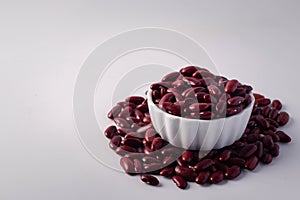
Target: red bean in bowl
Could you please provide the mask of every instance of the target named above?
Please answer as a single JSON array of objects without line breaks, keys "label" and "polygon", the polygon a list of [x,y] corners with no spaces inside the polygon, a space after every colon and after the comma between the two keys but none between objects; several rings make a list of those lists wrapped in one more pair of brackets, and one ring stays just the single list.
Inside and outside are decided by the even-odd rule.
[{"label": "red bean in bowl", "polygon": [[[242,84],[236,79],[228,80],[227,78],[214,75],[206,69],[195,66],[188,66],[178,71],[180,72],[173,72],[165,76],[162,80],[163,82],[155,83],[151,85],[153,102],[158,105],[158,107],[172,115],[188,118],[207,120],[235,115],[243,111],[251,102],[250,94],[252,90],[252,87],[248,85]],[[269,104],[269,100],[263,99],[259,99],[257,103],[261,105]],[[279,123],[285,123],[286,115],[282,114],[278,117]],[[280,107],[277,101],[272,105]],[[191,100],[195,101],[191,104],[188,104]],[[272,113],[273,118],[276,113]]]}]

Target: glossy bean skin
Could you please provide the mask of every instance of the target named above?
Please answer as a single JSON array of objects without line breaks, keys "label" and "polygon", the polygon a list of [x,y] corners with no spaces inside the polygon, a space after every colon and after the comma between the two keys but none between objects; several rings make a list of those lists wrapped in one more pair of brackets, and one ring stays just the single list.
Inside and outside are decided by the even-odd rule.
[{"label": "glossy bean skin", "polygon": [[258,99],[255,101],[258,106],[267,106],[271,103],[270,99],[266,98],[262,98]]},{"label": "glossy bean skin", "polygon": [[208,168],[214,164],[214,161],[210,159],[203,159],[203,160],[197,163],[194,167],[195,170],[198,171],[202,171]]},{"label": "glossy bean skin", "polygon": [[246,158],[250,156],[256,152],[257,148],[258,147],[254,144],[249,144],[245,146],[240,150],[239,155],[241,157]]},{"label": "glossy bean skin", "polygon": [[187,181],[183,178],[181,176],[175,175],[172,177],[173,182],[175,183],[177,187],[181,189],[185,189],[187,186]]},{"label": "glossy bean skin", "polygon": [[226,150],[224,151],[220,154],[219,159],[221,161],[226,161],[230,158],[232,151],[230,150]]},{"label": "glossy bean skin", "polygon": [[158,150],[163,147],[164,141],[160,138],[154,138],[152,142],[151,149],[154,151]]},{"label": "glossy bean skin", "polygon": [[193,153],[190,151],[187,150],[183,152],[182,155],[182,160],[185,162],[190,163],[193,159]]},{"label": "glossy bean skin", "polygon": [[208,171],[202,171],[204,172],[200,172],[196,178],[195,181],[197,184],[203,185],[207,183],[210,177],[210,172]]},{"label": "glossy bean skin", "polygon": [[125,145],[132,147],[137,148],[142,146],[142,143],[140,139],[136,138],[124,138],[126,139],[122,140],[122,144]]},{"label": "glossy bean skin", "polygon": [[255,169],[257,166],[259,161],[257,157],[254,155],[250,157],[245,163],[244,167],[249,170],[251,171]]},{"label": "glossy bean skin", "polygon": [[245,100],[244,97],[238,96],[234,96],[236,97],[233,97],[227,100],[227,103],[232,106],[238,106]]},{"label": "glossy bean skin", "polygon": [[111,149],[115,149],[120,146],[122,139],[120,136],[114,136],[110,139],[112,140],[110,141],[109,145]]},{"label": "glossy bean skin", "polygon": [[235,165],[229,168],[228,169],[225,174],[225,177],[228,179],[234,179],[240,175],[241,173],[241,168],[239,166]]},{"label": "glossy bean skin", "polygon": [[234,158],[230,158],[227,162],[228,164],[232,166],[235,165],[236,165],[241,167],[242,165],[243,167],[246,161],[245,160],[241,158],[236,157]]},{"label": "glossy bean skin", "polygon": [[217,184],[221,182],[222,180],[223,182],[224,176],[224,175],[222,171],[218,171],[214,172],[212,175],[211,173],[210,180],[211,182],[215,184]]},{"label": "glossy bean skin", "polygon": [[234,79],[235,80],[232,80],[228,81],[226,85],[224,90],[226,91],[224,92],[232,93],[236,91],[234,90],[236,90],[238,85],[238,81]]},{"label": "glossy bean skin", "polygon": [[282,103],[278,100],[273,100],[272,105],[272,107],[278,110],[279,112],[282,108]]},{"label": "glossy bean skin", "polygon": [[147,174],[142,174],[141,176],[140,174],[140,179],[144,182],[149,185],[156,186],[159,184],[159,180],[155,177],[151,175]]},{"label": "glossy bean skin", "polygon": [[174,167],[165,167],[167,168],[163,168],[160,172],[159,174],[162,176],[167,177],[171,177],[174,173]]},{"label": "glossy bean skin", "polygon": [[280,112],[278,116],[277,121],[281,127],[282,126],[283,126],[287,124],[289,120],[289,114],[286,112]]},{"label": "glossy bean skin", "polygon": [[192,169],[187,167],[181,166],[176,166],[175,169],[175,173],[180,176],[189,181],[193,181],[197,175]]},{"label": "glossy bean skin", "polygon": [[278,131],[277,130],[276,135],[278,135],[279,139],[279,141],[283,143],[287,143],[291,142],[291,138],[285,133],[282,131]]},{"label": "glossy bean skin", "polygon": [[262,157],[261,159],[262,163],[266,164],[270,164],[272,161],[272,155],[269,153],[265,153]]},{"label": "glossy bean skin", "polygon": [[117,128],[116,127],[112,125],[113,126],[110,126],[107,128],[106,129],[104,132],[105,136],[110,139],[115,135],[116,135],[117,131]]}]

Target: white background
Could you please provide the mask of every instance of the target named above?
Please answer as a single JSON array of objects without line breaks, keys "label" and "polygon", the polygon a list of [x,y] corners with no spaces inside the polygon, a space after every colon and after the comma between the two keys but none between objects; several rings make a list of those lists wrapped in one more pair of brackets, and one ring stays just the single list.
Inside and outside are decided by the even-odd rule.
[{"label": "white background", "polygon": [[[69,199],[116,199],[124,196],[139,199],[168,198],[173,199],[192,198],[215,199],[252,199],[256,198],[279,199],[296,196],[300,177],[299,168],[299,126],[296,122],[300,120],[298,97],[300,28],[300,2],[296,0],[280,1],[269,0],[255,1],[125,1],[60,1],[56,0],[46,1],[2,1],[0,3],[0,109],[1,130],[0,137],[0,200]],[[254,172],[246,173],[238,180],[215,186],[203,187],[192,183],[187,191],[179,190],[171,181],[160,178],[163,187],[151,187],[141,183],[137,177],[130,177],[103,166],[91,157],[82,146],[76,134],[72,111],[72,98],[75,81],[81,66],[90,53],[103,41],[120,32],[134,28],[152,26],[173,29],[189,35],[206,48],[222,74],[251,84],[256,90],[272,98],[280,98],[293,119],[284,129],[294,139],[290,145],[281,145],[281,154],[271,165],[257,168]]]}]

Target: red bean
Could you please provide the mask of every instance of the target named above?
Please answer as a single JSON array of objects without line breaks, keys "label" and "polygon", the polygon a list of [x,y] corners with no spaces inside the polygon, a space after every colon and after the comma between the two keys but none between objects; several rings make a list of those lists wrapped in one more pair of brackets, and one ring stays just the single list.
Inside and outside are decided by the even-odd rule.
[{"label": "red bean", "polygon": [[120,146],[122,139],[120,136],[113,136],[109,144],[109,145],[111,149],[115,149]]},{"label": "red bean", "polygon": [[214,166],[216,167],[216,171],[218,169],[224,172],[224,173],[228,170],[228,166],[226,164],[219,161],[216,161]]},{"label": "red bean", "polygon": [[143,134],[142,133],[134,132],[130,132],[126,134],[125,139],[130,138],[139,139],[143,138]]},{"label": "red bean", "polygon": [[185,162],[190,163],[193,159],[193,153],[190,151],[187,150],[183,152],[182,155],[182,160]]},{"label": "red bean", "polygon": [[223,182],[224,176],[222,171],[217,171],[215,172],[212,174],[211,173],[210,180],[211,182],[215,184],[220,183],[222,180]]},{"label": "red bean", "polygon": [[242,107],[240,106],[233,106],[235,107],[231,107],[227,108],[227,111],[226,112],[228,116],[230,116],[240,113],[242,111]]},{"label": "red bean", "polygon": [[156,133],[156,131],[152,128],[151,128],[147,130],[145,134],[145,140],[150,143],[152,142],[155,137]]},{"label": "red bean", "polygon": [[150,116],[145,116],[142,121],[144,121],[142,122],[147,124],[151,123],[151,119]]},{"label": "red bean", "polygon": [[272,148],[271,150],[270,148],[270,153],[273,157],[277,157],[279,154],[279,145],[275,143],[273,147]]},{"label": "red bean", "polygon": [[278,122],[280,126],[286,125],[288,123],[289,119],[289,114],[285,112],[280,112],[278,116],[277,121]]},{"label": "red bean", "polygon": [[270,126],[269,122],[261,115],[257,115],[256,118],[257,123],[262,127],[266,129],[268,129]]},{"label": "red bean", "polygon": [[174,88],[168,88],[167,91],[168,93],[172,93],[175,97],[177,102],[178,101],[182,101],[183,99],[183,98],[180,91],[178,89]]},{"label": "red bean", "polygon": [[257,99],[259,99],[266,98],[262,95],[257,93],[253,93],[254,98]]},{"label": "red bean", "polygon": [[282,131],[277,131],[276,133],[279,137],[279,141],[283,143],[287,143],[291,142],[291,138],[285,133]]},{"label": "red bean", "polygon": [[257,157],[255,155],[251,156],[245,163],[245,166],[243,166],[247,169],[251,171],[255,169],[257,166],[259,161]]},{"label": "red bean", "polygon": [[211,104],[209,103],[194,103],[190,105],[189,108],[191,111],[200,111],[205,110],[211,107]]},{"label": "red bean", "polygon": [[217,103],[217,99],[213,96],[209,94],[205,94],[203,97],[203,101],[209,103]]},{"label": "red bean", "polygon": [[168,102],[172,102],[175,98],[174,94],[172,93],[168,93],[162,97],[158,105],[159,105],[160,108],[163,108],[163,103]]},{"label": "red bean", "polygon": [[186,162],[183,161],[181,157],[180,157],[176,159],[176,161],[179,166],[183,166],[187,167],[188,166]]},{"label": "red bean", "polygon": [[270,164],[272,161],[272,155],[270,153],[266,153],[262,156],[261,161],[265,164]]},{"label": "red bean", "polygon": [[194,72],[195,73],[198,69],[199,70],[201,69],[198,67],[192,66],[188,66],[186,67],[181,69],[180,72],[182,75],[187,76],[192,76]]},{"label": "red bean", "polygon": [[115,118],[114,120],[117,126],[121,127],[122,128],[130,128],[130,125],[125,119],[121,118]]},{"label": "red bean", "polygon": [[117,128],[117,134],[121,136],[124,136],[129,132],[132,130],[123,129],[119,128],[118,130]]},{"label": "red bean", "polygon": [[181,110],[180,106],[178,106],[172,103],[166,102],[161,106],[167,111],[167,112],[176,116],[181,116]]},{"label": "red bean", "polygon": [[254,144],[249,144],[245,146],[240,150],[239,155],[241,157],[246,158],[250,156],[255,153],[256,149],[257,151],[257,146]]},{"label": "red bean", "polygon": [[145,103],[138,105],[136,108],[136,109],[141,111],[142,112],[148,112],[148,107],[147,103]]},{"label": "red bean", "polygon": [[187,187],[187,183],[185,179],[180,176],[176,175],[175,174],[172,178],[173,182],[175,183],[178,188],[185,189]]},{"label": "red bean", "polygon": [[136,138],[125,138],[122,142],[123,145],[126,145],[132,147],[137,148],[142,146],[142,143],[140,139]]},{"label": "red bean", "polygon": [[206,159],[208,158],[204,159],[197,163],[194,167],[195,170],[198,171],[202,171],[208,168],[214,164],[214,161],[210,159]]},{"label": "red bean", "polygon": [[120,164],[122,168],[123,168],[126,173],[131,174],[129,173],[134,173],[134,165],[132,161],[128,158],[124,157],[123,156],[120,160]]},{"label": "red bean", "polygon": [[162,176],[167,177],[169,177],[173,175],[174,173],[174,167],[165,167],[167,168],[163,168],[160,172],[159,174]]},{"label": "red bean", "polygon": [[234,158],[230,158],[227,162],[229,165],[234,166],[232,165],[244,166],[245,162],[245,160],[241,158],[236,157]]},{"label": "red bean", "polygon": [[272,107],[279,111],[279,109],[280,111],[282,107],[282,103],[278,100],[273,100],[272,105]]},{"label": "red bean", "polygon": [[176,80],[180,75],[180,73],[178,72],[172,72],[168,74],[163,77],[161,81],[164,82],[172,82]]},{"label": "red bean", "polygon": [[221,161],[226,161],[230,158],[232,151],[230,150],[226,150],[224,151],[220,154],[219,159]]},{"label": "red bean", "polygon": [[233,80],[228,81],[224,89],[226,91],[224,92],[230,93],[234,93],[237,88],[239,82],[237,80],[233,79]]},{"label": "red bean", "polygon": [[116,150],[116,153],[122,156],[130,152],[137,152],[137,149],[136,148],[124,145],[123,146],[119,146]]},{"label": "red bean", "polygon": [[208,171],[202,171],[204,172],[200,172],[198,176],[196,177],[195,182],[198,184],[203,185],[207,183],[209,179],[210,175],[210,172]]},{"label": "red bean", "polygon": [[152,96],[153,100],[156,100],[161,98],[160,92],[157,90],[153,90],[152,92]]},{"label": "red bean", "polygon": [[141,176],[140,174],[140,179],[147,184],[154,186],[157,186],[159,184],[159,180],[155,177],[151,175],[147,174],[142,174]]},{"label": "red bean", "polygon": [[114,125],[110,126],[104,131],[105,136],[110,139],[114,136],[116,135],[117,131],[117,130],[116,126],[112,126]]},{"label": "red bean", "polygon": [[187,167],[181,166],[176,166],[175,169],[175,173],[180,176],[189,181],[194,181],[194,180],[197,175],[192,169]]},{"label": "red bean", "polygon": [[225,177],[228,179],[233,179],[237,177],[241,174],[241,168],[239,166],[235,165],[229,168],[228,169],[226,173],[225,172]]},{"label": "red bean", "polygon": [[142,120],[144,117],[143,113],[141,111],[137,110],[135,110],[134,113],[135,113],[135,117],[139,120]]},{"label": "red bean", "polygon": [[248,143],[252,143],[257,141],[259,139],[258,134],[251,134],[247,136],[247,141]]},{"label": "red bean", "polygon": [[164,142],[161,138],[157,137],[155,138],[154,138],[152,143],[151,146],[151,150],[155,151],[161,149],[163,147],[164,143]]},{"label": "red bean", "polygon": [[243,86],[241,86],[237,88],[233,94],[236,96],[245,96],[246,92],[246,88]]},{"label": "red bean", "polygon": [[277,118],[278,114],[278,110],[273,108],[272,108],[269,113],[269,118],[274,120],[275,119]]},{"label": "red bean", "polygon": [[[265,135],[270,135],[272,138],[274,142],[279,142],[280,139],[278,135],[276,135],[274,131],[278,130],[275,128],[273,132],[273,130],[269,130],[265,131],[264,132]],[[271,129],[271,126],[270,127]]]},{"label": "red bean", "polygon": [[268,117],[269,113],[271,109],[269,106],[264,106],[261,111],[261,115],[265,116],[263,117]]},{"label": "red bean", "polygon": [[157,82],[159,83],[155,83],[150,86],[151,89],[154,90],[162,88],[161,87],[165,88],[169,88],[170,86],[170,82]]},{"label": "red bean", "polygon": [[122,108],[120,105],[117,105],[113,107],[109,112],[107,116],[108,116],[108,118],[112,119],[118,116],[118,115]]},{"label": "red bean", "polygon": [[135,104],[136,105],[138,105],[142,103],[145,99],[143,97],[139,96],[133,96],[126,98],[127,103],[128,102],[131,102]]},{"label": "red bean", "polygon": [[266,98],[259,98],[261,99],[256,99],[255,101],[257,105],[261,107],[262,106],[266,106],[270,104],[271,103],[270,99]]},{"label": "red bean", "polygon": [[266,135],[264,136],[262,141],[265,147],[269,149],[272,149],[274,145],[274,143],[272,137],[270,135]]},{"label": "red bean", "polygon": [[237,106],[241,104],[244,100],[244,97],[238,96],[234,96],[236,97],[233,97],[227,100],[227,103],[231,106]]},{"label": "red bean", "polygon": [[256,142],[257,150],[255,155],[259,158],[261,158],[263,154],[264,150],[263,143],[260,141],[258,141]]}]

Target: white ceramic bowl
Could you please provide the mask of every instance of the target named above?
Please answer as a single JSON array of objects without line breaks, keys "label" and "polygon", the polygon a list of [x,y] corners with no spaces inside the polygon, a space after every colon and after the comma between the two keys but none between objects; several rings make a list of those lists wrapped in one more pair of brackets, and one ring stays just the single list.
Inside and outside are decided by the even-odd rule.
[{"label": "white ceramic bowl", "polygon": [[190,119],[186,118],[179,117],[168,113],[160,109],[157,105],[153,103],[152,96],[152,91],[153,90],[149,89],[147,95],[149,111],[151,118],[153,126],[157,132],[161,135],[161,137],[173,145],[179,147],[192,150],[209,151],[213,149],[218,149],[228,145],[230,145],[241,137],[246,127],[251,114],[254,103],[254,98],[251,92],[251,99],[251,104],[246,107],[241,113],[228,117],[224,118],[209,120]]}]

